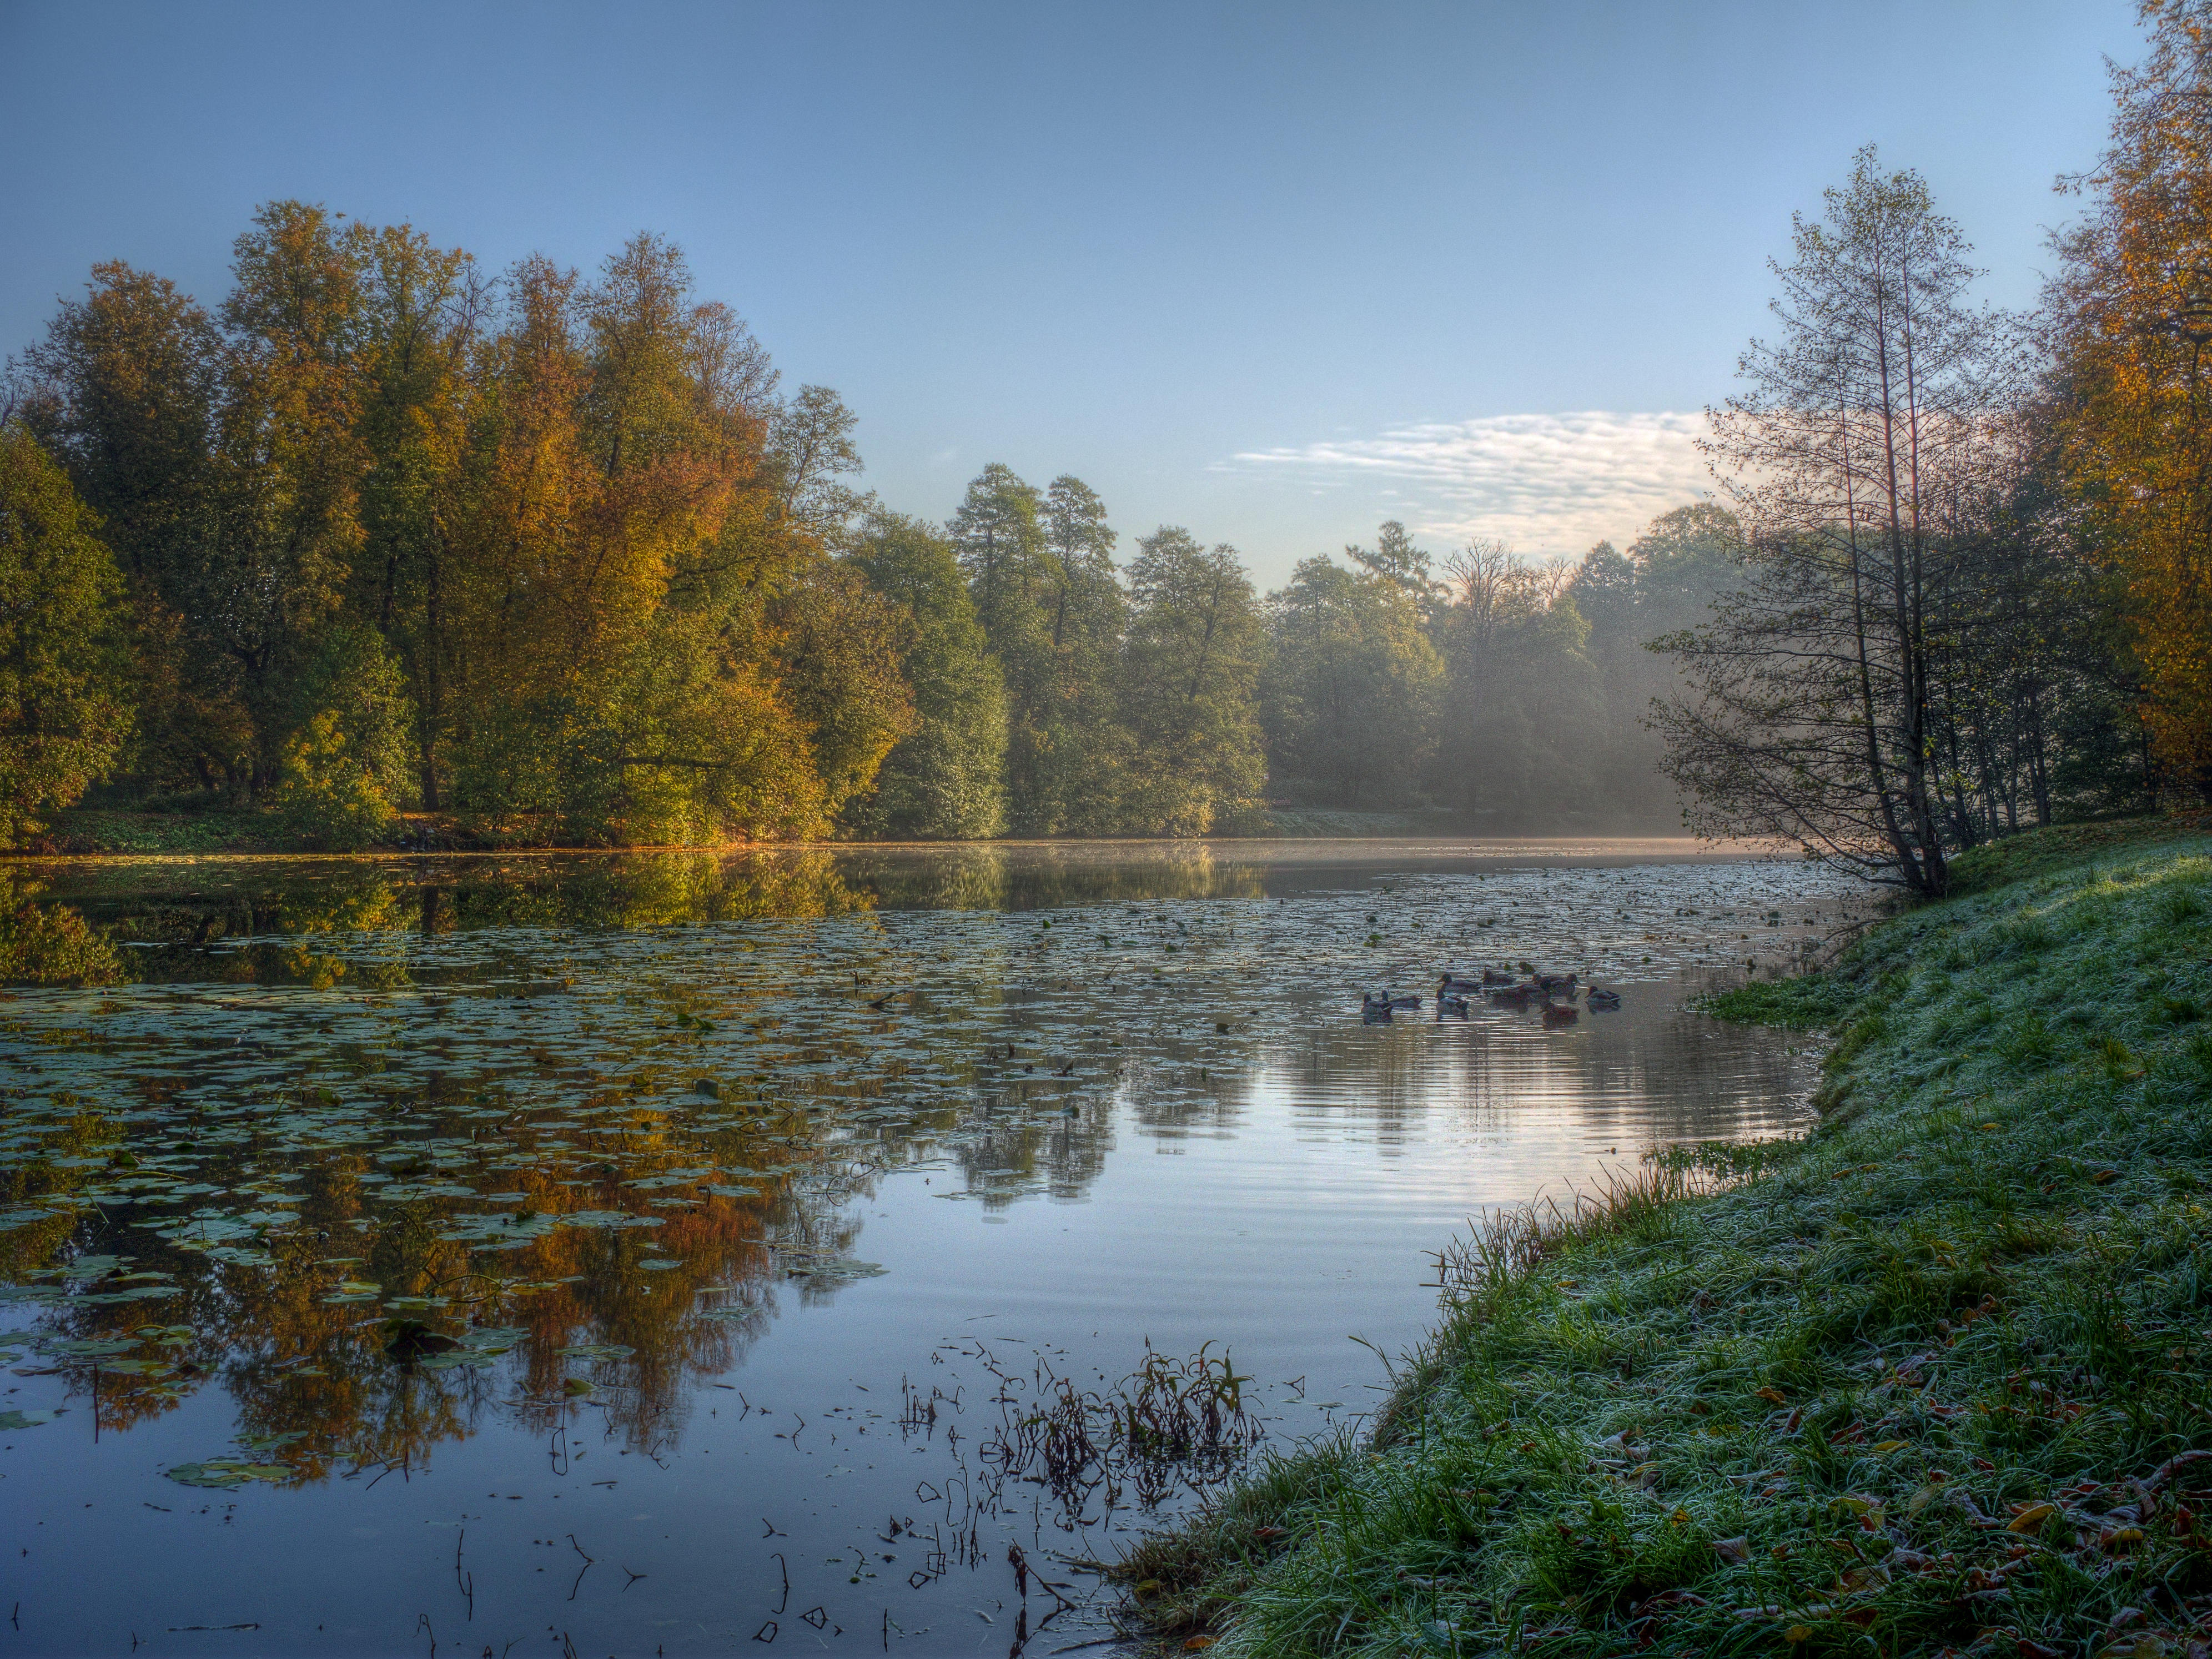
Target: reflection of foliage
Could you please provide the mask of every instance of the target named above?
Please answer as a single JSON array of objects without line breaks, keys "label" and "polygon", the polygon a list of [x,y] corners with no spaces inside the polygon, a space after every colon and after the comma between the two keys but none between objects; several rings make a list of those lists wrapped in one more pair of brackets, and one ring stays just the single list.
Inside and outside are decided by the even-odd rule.
[{"label": "reflection of foliage", "polygon": [[[1378,905],[1413,937],[1463,913],[1470,884],[1316,895],[1297,906],[1257,902],[1263,871],[1196,850],[1099,858],[1016,848],[944,866],[990,905],[973,912],[869,907],[927,886],[928,866],[892,853],[337,860],[182,870],[205,890],[175,897],[179,868],[119,871],[115,895],[63,890],[123,939],[171,941],[131,957],[157,988],[18,998],[4,1034],[22,1064],[0,1154],[0,1243],[55,1340],[120,1344],[100,1384],[104,1423],[162,1412],[211,1377],[237,1399],[242,1426],[303,1479],[350,1467],[410,1466],[498,1415],[550,1433],[592,1411],[635,1449],[666,1443],[697,1378],[734,1366],[782,1300],[823,1298],[860,1273],[857,1200],[887,1170],[923,1163],[966,1174],[954,1198],[1000,1206],[1031,1193],[1079,1196],[1127,1122],[1160,1136],[1227,1128],[1245,1109],[1263,1045],[1294,1019],[1306,1060],[1376,1085],[1376,1123],[1419,1110],[1403,1044],[1376,1048],[1357,1023],[1315,1038],[1313,987],[1387,969],[1364,943]],[[1547,941],[1580,939],[1620,903],[1613,892],[1530,874]],[[1691,869],[1646,878],[1657,903],[1738,902],[1744,873]],[[411,1321],[442,1341],[391,1351],[390,1321]],[[1107,896],[1080,914],[1021,908],[1054,895]],[[1762,896],[1814,878],[1779,865],[1758,874]],[[76,1279],[94,1247],[115,1259]]]},{"label": "reflection of foliage", "polygon": [[109,941],[88,926],[81,913],[67,906],[39,903],[37,886],[0,869],[0,984],[110,984],[124,977],[122,965]]}]

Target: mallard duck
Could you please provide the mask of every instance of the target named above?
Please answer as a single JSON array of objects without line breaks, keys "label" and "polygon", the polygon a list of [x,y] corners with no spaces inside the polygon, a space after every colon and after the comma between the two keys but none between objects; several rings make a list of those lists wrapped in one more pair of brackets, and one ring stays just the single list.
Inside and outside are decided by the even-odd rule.
[{"label": "mallard duck", "polygon": [[1468,1001],[1463,997],[1440,994],[1436,1000],[1437,1016],[1439,1019],[1446,1018],[1466,1018],[1469,1017],[1470,1010]]},{"label": "mallard duck", "polygon": [[1378,999],[1371,994],[1364,994],[1361,1009],[1363,1024],[1389,1023],[1394,1018],[1392,1005],[1387,998]]},{"label": "mallard duck", "polygon": [[1513,983],[1513,976],[1510,972],[1497,969],[1485,968],[1481,973],[1481,985],[1486,987],[1507,986]]},{"label": "mallard duck", "polygon": [[1534,977],[1536,986],[1547,994],[1564,990],[1571,993],[1577,984],[1577,975],[1572,973],[1561,974],[1538,974]]},{"label": "mallard duck", "polygon": [[1462,994],[1478,991],[1484,988],[1478,981],[1461,978],[1447,971],[1440,976],[1437,987],[1437,994]]},{"label": "mallard duck", "polygon": [[1516,984],[1490,992],[1490,999],[1493,1003],[1518,1007],[1526,1007],[1536,993],[1535,987]]},{"label": "mallard duck", "polygon": [[1594,987],[1588,991],[1585,1000],[1588,1007],[1594,1011],[1617,1011],[1621,1006],[1621,999],[1617,992]]}]

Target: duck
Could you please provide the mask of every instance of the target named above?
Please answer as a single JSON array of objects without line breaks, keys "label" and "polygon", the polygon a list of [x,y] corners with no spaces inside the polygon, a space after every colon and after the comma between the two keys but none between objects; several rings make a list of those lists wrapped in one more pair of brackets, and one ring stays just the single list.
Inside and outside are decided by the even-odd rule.
[{"label": "duck", "polygon": [[1586,1006],[1594,1012],[1618,1010],[1621,1006],[1620,993],[1592,986],[1585,996]]},{"label": "duck", "polygon": [[1390,1023],[1394,1018],[1392,1005],[1387,998],[1378,999],[1370,994],[1364,994],[1361,1007],[1363,1024]]},{"label": "duck", "polygon": [[1447,1018],[1469,1018],[1470,1007],[1466,998],[1440,993],[1436,1000],[1437,1016],[1439,1019]]},{"label": "duck", "polygon": [[1547,994],[1565,990],[1571,994],[1577,983],[1577,976],[1575,973],[1558,974],[1539,974],[1534,975],[1534,984]]},{"label": "duck", "polygon": [[1490,999],[1493,1003],[1525,1008],[1536,992],[1535,988],[1528,985],[1514,984],[1491,992]]},{"label": "duck", "polygon": [[1421,999],[1418,994],[1392,994],[1386,988],[1382,999],[1392,1008],[1399,1010],[1417,1010],[1421,1005]]},{"label": "duck", "polygon": [[1449,994],[1463,994],[1480,990],[1484,987],[1479,981],[1457,976],[1448,970],[1440,976],[1437,988],[1439,996]]},{"label": "duck", "polygon": [[1485,968],[1481,972],[1481,985],[1486,988],[1510,985],[1513,983],[1513,975],[1508,971],[1492,968]]}]

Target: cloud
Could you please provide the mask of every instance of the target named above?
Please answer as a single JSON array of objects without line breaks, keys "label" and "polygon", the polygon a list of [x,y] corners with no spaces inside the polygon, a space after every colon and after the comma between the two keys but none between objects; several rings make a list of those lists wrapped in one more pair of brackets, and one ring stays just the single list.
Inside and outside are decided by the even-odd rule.
[{"label": "cloud", "polygon": [[1702,414],[1588,411],[1558,415],[1515,415],[1400,427],[1370,438],[1334,438],[1297,447],[1239,453],[1221,470],[1293,476],[1314,489],[1366,488],[1377,503],[1377,517],[1397,516],[1432,543],[1495,536],[1534,557],[1577,556],[1601,538],[1624,546],[1660,513],[1714,493],[1712,481],[1693,441],[1705,428]]}]

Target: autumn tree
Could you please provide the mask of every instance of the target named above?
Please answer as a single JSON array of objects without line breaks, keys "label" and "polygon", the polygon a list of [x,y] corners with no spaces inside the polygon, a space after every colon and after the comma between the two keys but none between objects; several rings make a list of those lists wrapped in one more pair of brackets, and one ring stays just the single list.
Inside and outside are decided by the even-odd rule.
[{"label": "autumn tree", "polygon": [[2141,65],[2111,70],[2115,109],[2109,146],[2097,167],[2077,184],[2088,205],[2082,222],[2057,240],[2061,264],[2047,298],[2062,395],[2058,413],[2066,471],[2075,489],[2106,524],[2125,586],[2156,750],[2166,765],[2199,793],[2212,791],[2212,386],[2204,353],[2212,341],[2212,6],[2204,0],[2144,0],[2151,52]]}]

